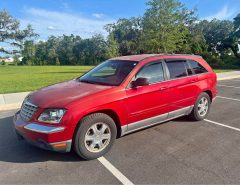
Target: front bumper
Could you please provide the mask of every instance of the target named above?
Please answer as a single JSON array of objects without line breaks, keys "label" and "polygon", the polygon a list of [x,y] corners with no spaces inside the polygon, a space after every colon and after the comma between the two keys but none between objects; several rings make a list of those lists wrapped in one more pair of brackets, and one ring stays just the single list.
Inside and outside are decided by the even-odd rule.
[{"label": "front bumper", "polygon": [[[66,137],[61,137],[64,135],[65,129],[64,127],[57,127],[41,125],[36,123],[27,123],[22,120],[19,114],[19,112],[17,112],[14,117],[13,121],[16,134],[19,140],[24,139],[33,145],[43,149],[59,152],[69,152],[71,149],[72,140],[70,139],[66,139]],[[64,139],[59,139],[62,138]]]}]

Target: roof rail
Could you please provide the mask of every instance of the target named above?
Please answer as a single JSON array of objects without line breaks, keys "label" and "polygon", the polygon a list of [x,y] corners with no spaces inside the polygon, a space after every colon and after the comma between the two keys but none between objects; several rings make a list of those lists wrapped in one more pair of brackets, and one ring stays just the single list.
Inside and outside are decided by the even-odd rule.
[{"label": "roof rail", "polygon": [[150,58],[161,56],[184,56],[182,55],[187,56],[193,56],[197,57],[202,58],[202,56],[193,54],[182,54],[168,53],[160,53],[155,55],[149,56],[141,60],[142,61],[147,59]]}]

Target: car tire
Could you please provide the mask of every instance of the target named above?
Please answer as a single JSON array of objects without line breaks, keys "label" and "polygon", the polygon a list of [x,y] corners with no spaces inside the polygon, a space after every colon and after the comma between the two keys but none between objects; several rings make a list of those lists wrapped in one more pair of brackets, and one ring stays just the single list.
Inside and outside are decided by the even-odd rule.
[{"label": "car tire", "polygon": [[192,112],[190,114],[191,119],[192,117],[192,120],[199,121],[200,121],[206,118],[210,110],[211,101],[209,95],[206,93],[204,92],[200,94],[197,100],[194,105]]},{"label": "car tire", "polygon": [[103,155],[109,151],[114,143],[115,140],[117,135],[117,130],[116,125],[113,119],[109,116],[103,113],[94,113],[92,114],[87,116],[82,119],[76,131],[75,138],[74,136],[73,148],[78,155],[84,159],[89,160],[95,159]]}]

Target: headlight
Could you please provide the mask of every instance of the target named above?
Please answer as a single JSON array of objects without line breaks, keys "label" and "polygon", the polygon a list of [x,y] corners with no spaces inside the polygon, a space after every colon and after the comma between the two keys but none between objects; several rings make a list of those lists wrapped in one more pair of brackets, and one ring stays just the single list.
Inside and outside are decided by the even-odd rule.
[{"label": "headlight", "polygon": [[38,119],[38,120],[42,122],[53,123],[59,123],[64,115],[66,111],[65,109],[47,109],[43,112],[42,112]]}]

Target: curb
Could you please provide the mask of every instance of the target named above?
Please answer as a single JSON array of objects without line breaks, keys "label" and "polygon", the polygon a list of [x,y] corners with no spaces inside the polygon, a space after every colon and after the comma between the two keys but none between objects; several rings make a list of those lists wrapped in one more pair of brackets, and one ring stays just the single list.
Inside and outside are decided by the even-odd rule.
[{"label": "curb", "polygon": [[0,105],[0,111],[6,111],[16,109],[20,109],[21,107],[22,102],[19,103],[9,104]]},{"label": "curb", "polygon": [[232,79],[239,78],[240,78],[240,75],[235,75],[237,76],[225,77],[220,78],[216,79],[219,81]]},{"label": "curb", "polygon": [[0,94],[0,111],[5,111],[9,110],[16,109],[20,108],[22,103],[25,98],[30,92],[23,92],[19,93],[15,93],[5,94]]}]

